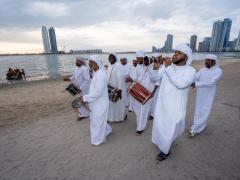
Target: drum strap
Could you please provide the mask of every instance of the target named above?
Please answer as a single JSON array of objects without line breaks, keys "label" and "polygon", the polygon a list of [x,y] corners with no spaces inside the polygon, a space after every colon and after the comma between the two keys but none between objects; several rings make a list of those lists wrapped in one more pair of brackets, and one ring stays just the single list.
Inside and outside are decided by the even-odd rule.
[{"label": "drum strap", "polygon": [[[114,64],[111,70],[109,78],[109,83],[107,84],[110,84],[110,82],[112,75],[113,69],[114,69],[116,65]],[[116,89],[115,87],[114,89]],[[111,85],[111,87],[112,87],[112,86]]]},{"label": "drum strap", "polygon": [[143,79],[147,71],[148,71],[149,65],[148,66],[144,73],[142,77],[138,82],[141,82]]}]

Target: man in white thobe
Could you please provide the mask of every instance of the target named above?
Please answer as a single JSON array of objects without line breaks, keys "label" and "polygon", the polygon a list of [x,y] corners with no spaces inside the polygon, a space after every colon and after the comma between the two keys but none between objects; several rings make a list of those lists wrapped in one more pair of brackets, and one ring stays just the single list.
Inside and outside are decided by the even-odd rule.
[{"label": "man in white thobe", "polygon": [[129,95],[127,91],[127,88],[129,83],[125,82],[127,77],[129,76],[130,70],[130,65],[128,64],[128,60],[126,56],[120,56],[120,64],[122,76],[124,83],[123,81],[122,97],[124,100],[125,105],[126,107],[129,106]]},{"label": "man in white thobe", "polygon": [[[70,81],[81,91],[80,94],[82,96],[86,94],[88,94],[89,89],[90,85],[90,77],[89,68],[86,66],[84,58],[80,57],[79,57],[77,58],[76,59],[76,67],[74,71],[73,75],[68,78],[64,78],[64,80]],[[86,108],[82,107],[80,108],[78,108],[79,115],[78,120],[81,120],[87,117],[89,117],[89,112]]]},{"label": "man in white thobe", "polygon": [[[137,60],[133,60],[132,62],[132,66],[131,64],[129,72],[129,76],[132,80],[135,76],[138,62]],[[133,101],[132,97],[128,94],[129,98],[129,112],[132,112],[133,110],[132,100]]]},{"label": "man in white thobe", "polygon": [[197,88],[196,100],[195,109],[195,113],[194,117],[193,124],[189,133],[190,136],[195,136],[206,128],[207,124],[207,120],[209,116],[214,100],[216,92],[216,84],[217,82],[220,78],[222,74],[222,70],[219,68],[217,60],[217,56],[213,54],[208,54],[205,59],[205,68],[200,69],[196,76],[195,82],[192,85],[193,88]]},{"label": "man in white thobe", "polygon": [[[154,88],[154,86],[151,81],[151,73],[149,68],[150,62],[148,58],[146,58],[144,59],[145,54],[143,51],[139,51],[136,53],[137,57],[138,63],[137,67],[136,72],[133,78],[128,77],[128,81],[131,81],[129,82],[135,81],[139,83],[144,87],[150,91],[152,92]],[[136,130],[138,135],[142,135],[143,131],[146,129],[147,123],[148,114],[149,112],[152,99],[150,99],[144,104],[141,103],[136,100],[137,99],[132,98],[132,103],[133,109],[136,115],[136,122],[137,126]]]},{"label": "man in white thobe", "polygon": [[89,103],[89,107],[91,111],[90,114],[90,122],[91,144],[94,145],[99,145],[105,142],[106,140],[106,136],[110,134],[112,131],[111,127],[109,126],[107,122],[108,110],[109,103],[108,90],[107,86],[108,84],[107,75],[105,71],[104,72],[103,64],[99,57],[100,56],[91,56],[89,59],[89,65],[90,69],[94,72],[89,91],[89,93],[83,96],[79,96],[81,101]]},{"label": "man in white thobe", "polygon": [[162,61],[162,56],[158,53],[154,53],[152,57],[153,59],[153,64],[150,70],[151,70],[152,77],[151,78],[152,83],[157,86],[156,92],[154,94],[150,108],[150,110],[148,120],[152,120],[154,117],[154,113],[156,105],[159,89],[159,87],[161,83],[161,79],[158,75],[158,71],[162,68],[163,68]]},{"label": "man in white thobe", "polygon": [[190,85],[194,82],[195,78],[196,72],[194,68],[190,66],[192,59],[192,52],[190,48],[185,44],[180,44],[175,48],[175,52],[173,56],[172,62],[167,58],[163,60],[165,67],[159,71],[159,76],[162,77],[161,83],[158,95],[154,116],[152,132],[152,142],[158,146],[160,152],[157,157],[157,160],[162,161],[166,159],[170,154],[170,149],[172,144],[174,140],[181,136],[185,128],[185,124],[186,108],[188,96],[188,92]]},{"label": "man in white thobe", "polygon": [[[125,82],[122,76],[122,72],[120,66],[120,65],[117,61],[117,56],[114,54],[110,54],[109,57],[109,63],[107,71],[108,79],[108,84],[113,87],[121,91],[121,96],[122,94],[123,88]],[[110,100],[109,104],[108,119],[109,122],[123,122],[126,118],[125,103],[123,97],[123,96],[120,98],[119,98],[117,102],[114,102]]]}]

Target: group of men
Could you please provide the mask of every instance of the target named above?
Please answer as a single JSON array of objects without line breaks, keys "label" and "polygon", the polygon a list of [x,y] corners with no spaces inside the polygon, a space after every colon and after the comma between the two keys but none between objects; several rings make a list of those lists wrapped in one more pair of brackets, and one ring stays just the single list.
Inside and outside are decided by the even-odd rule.
[{"label": "group of men", "polygon": [[[174,141],[182,135],[185,129],[185,120],[189,87],[197,88],[197,94],[193,124],[189,133],[191,137],[195,136],[206,128],[207,121],[214,99],[216,91],[216,83],[222,74],[222,70],[219,68],[216,55],[211,54],[207,55],[205,61],[205,68],[200,69],[198,73],[191,65],[192,61],[192,50],[185,44],[180,44],[176,46],[173,58],[163,57],[159,54],[154,54],[152,58],[147,57],[145,51],[136,51],[136,60],[133,60],[132,65],[129,64],[126,56],[117,56],[114,52],[109,55],[109,66],[104,70],[104,65],[99,56],[89,56],[89,68],[82,58],[76,59],[76,70],[69,79],[81,90],[80,97],[81,101],[89,104],[90,111],[83,107],[79,109],[79,120],[90,116],[91,145],[99,145],[105,142],[107,136],[113,131],[108,122],[124,122],[127,118],[127,111],[133,111],[136,116],[136,129],[137,135],[142,135],[147,126],[147,120],[153,120],[152,135],[152,141],[159,149],[159,153],[156,160],[163,161],[171,154],[171,146]],[[128,85],[133,82],[137,82],[151,92],[151,97],[144,105],[130,95],[127,90]],[[115,101],[109,100],[108,86],[114,87],[120,94],[119,100]],[[89,70],[93,71],[92,80],[89,75]]]}]

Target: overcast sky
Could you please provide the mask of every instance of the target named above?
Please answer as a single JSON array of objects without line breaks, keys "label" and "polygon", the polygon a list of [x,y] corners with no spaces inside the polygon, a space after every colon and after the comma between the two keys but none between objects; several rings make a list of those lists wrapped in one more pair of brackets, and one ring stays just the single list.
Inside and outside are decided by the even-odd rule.
[{"label": "overcast sky", "polygon": [[48,1],[40,0],[36,1],[32,0],[0,0],[0,53],[19,53],[42,52],[43,50],[41,31],[41,26],[44,25],[48,27],[54,26],[56,32],[58,47],[59,51],[66,45],[66,50],[73,49],[82,49],[101,48],[105,51],[130,51],[140,49],[151,50],[152,45],[159,47],[163,46],[167,34],[174,34],[174,45],[181,42],[189,42],[190,36],[194,34],[198,35],[198,41],[202,41],[203,37],[207,36],[211,36],[213,22],[220,19],[229,18],[233,20],[230,39],[236,38],[240,29],[240,0],[156,0],[54,0]]}]

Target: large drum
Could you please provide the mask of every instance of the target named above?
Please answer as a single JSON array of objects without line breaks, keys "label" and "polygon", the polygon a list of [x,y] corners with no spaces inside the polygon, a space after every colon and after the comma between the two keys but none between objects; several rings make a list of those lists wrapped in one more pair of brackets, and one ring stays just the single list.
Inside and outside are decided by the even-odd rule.
[{"label": "large drum", "polygon": [[131,83],[128,87],[128,93],[138,101],[143,104],[144,104],[149,100],[151,96],[151,92],[144,87],[139,83],[138,82],[135,82]]}]

